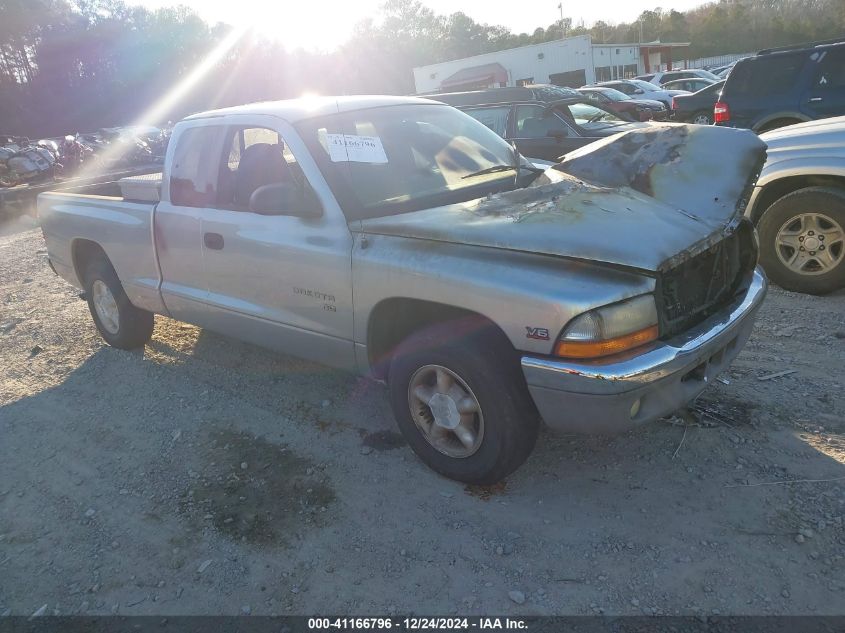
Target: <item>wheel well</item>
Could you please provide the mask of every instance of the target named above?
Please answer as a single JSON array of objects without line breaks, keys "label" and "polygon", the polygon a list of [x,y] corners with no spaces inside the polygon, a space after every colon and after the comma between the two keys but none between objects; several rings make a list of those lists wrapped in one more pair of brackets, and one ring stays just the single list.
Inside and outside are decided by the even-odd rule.
[{"label": "wheel well", "polygon": [[756,131],[758,133],[763,133],[787,126],[803,122],[801,119],[787,117],[783,117],[768,121],[761,125],[759,127]]},{"label": "wheel well", "polygon": [[81,285],[84,285],[84,273],[89,263],[93,260],[99,258],[109,261],[108,257],[105,252],[99,244],[90,240],[84,239],[76,239],[72,245],[72,259],[76,275]]},{"label": "wheel well", "polygon": [[784,196],[804,188],[820,186],[837,187],[845,190],[845,177],[811,175],[813,176],[797,176],[779,179],[766,185],[758,196],[751,214],[751,220],[756,224],[764,212],[776,201]]},{"label": "wheel well", "polygon": [[452,321],[464,321],[467,325],[460,326],[457,330],[461,336],[477,330],[491,328],[500,335],[512,350],[512,345],[502,330],[488,318],[476,312],[440,303],[408,298],[390,298],[378,303],[370,314],[367,333],[368,356],[372,374],[376,379],[385,379],[389,370],[390,360],[394,350],[400,343],[413,333],[427,326]]}]

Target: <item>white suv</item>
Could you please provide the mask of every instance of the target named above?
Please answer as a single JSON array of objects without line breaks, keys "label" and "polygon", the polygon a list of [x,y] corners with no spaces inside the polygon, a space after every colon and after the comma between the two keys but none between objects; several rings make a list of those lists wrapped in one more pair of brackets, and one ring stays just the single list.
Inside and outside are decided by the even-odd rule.
[{"label": "white suv", "polygon": [[716,81],[720,80],[720,78],[706,70],[700,69],[689,69],[685,70],[679,70],[659,72],[640,76],[635,78],[652,83],[659,86],[669,81],[680,79],[703,78],[710,79]]}]

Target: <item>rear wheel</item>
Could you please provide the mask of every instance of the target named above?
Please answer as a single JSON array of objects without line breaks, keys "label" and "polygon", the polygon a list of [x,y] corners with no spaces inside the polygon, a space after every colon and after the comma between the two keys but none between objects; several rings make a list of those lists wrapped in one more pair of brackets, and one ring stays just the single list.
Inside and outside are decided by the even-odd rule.
[{"label": "rear wheel", "polygon": [[[489,328],[466,328],[464,322],[449,322],[412,335],[400,344],[391,362],[388,379],[391,403],[399,427],[411,447],[430,468],[452,479],[473,484],[491,484],[500,481],[523,463],[533,449],[539,431],[539,417],[528,392],[520,369],[518,356],[501,334]],[[459,342],[443,343],[457,333],[469,331]]]},{"label": "rear wheel", "polygon": [[778,200],[765,211],[758,224],[761,247],[761,262],[772,280],[785,289],[813,294],[825,294],[845,286],[845,191],[837,188],[813,187],[794,192]]},{"label": "rear wheel", "polygon": [[700,111],[695,113],[691,119],[692,123],[703,125],[711,125],[713,122],[711,113],[707,111]]},{"label": "rear wheel", "polygon": [[118,278],[110,263],[102,258],[96,258],[87,265],[85,276],[85,286],[86,296],[92,317],[101,335],[111,346],[122,349],[134,349],[142,346],[151,338],[154,325],[154,317],[152,313],[133,306],[126,295]]}]

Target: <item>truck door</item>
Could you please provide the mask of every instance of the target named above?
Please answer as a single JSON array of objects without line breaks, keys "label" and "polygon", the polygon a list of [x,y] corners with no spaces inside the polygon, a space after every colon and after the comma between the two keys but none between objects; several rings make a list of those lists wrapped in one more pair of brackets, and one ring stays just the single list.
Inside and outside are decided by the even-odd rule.
[{"label": "truck door", "polygon": [[[216,201],[202,210],[201,225],[203,258],[208,289],[209,328],[267,347],[342,368],[354,369],[351,268],[352,237],[339,206],[321,204],[312,182],[321,175],[296,134],[273,117],[230,117],[219,165]],[[250,199],[257,188],[277,184],[292,186],[318,210],[316,217],[302,217],[299,208],[257,213],[250,210]],[[281,130],[286,130],[288,138],[294,137],[293,145],[288,143]]]},{"label": "truck door", "polygon": [[168,152],[167,169],[162,186],[162,200],[157,206],[154,216],[154,237],[162,279],[160,288],[163,300],[170,315],[177,319],[202,325],[206,309],[208,291],[204,269],[200,218],[203,210],[216,196],[217,169],[218,157],[222,154],[223,142],[226,131],[225,126],[201,125],[206,121],[198,121],[180,129],[172,141],[174,147]]}]

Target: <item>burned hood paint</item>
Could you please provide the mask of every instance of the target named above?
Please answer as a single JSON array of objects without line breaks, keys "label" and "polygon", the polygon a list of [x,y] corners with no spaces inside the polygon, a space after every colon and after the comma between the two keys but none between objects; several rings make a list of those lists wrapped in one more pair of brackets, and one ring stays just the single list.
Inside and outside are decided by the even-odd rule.
[{"label": "burned hood paint", "polygon": [[546,254],[655,271],[665,270],[717,242],[736,227],[765,157],[765,145],[750,131],[708,126],[661,124],[619,135],[570,153],[563,162],[540,177],[532,186],[478,200],[361,222],[360,229],[365,232]]}]

